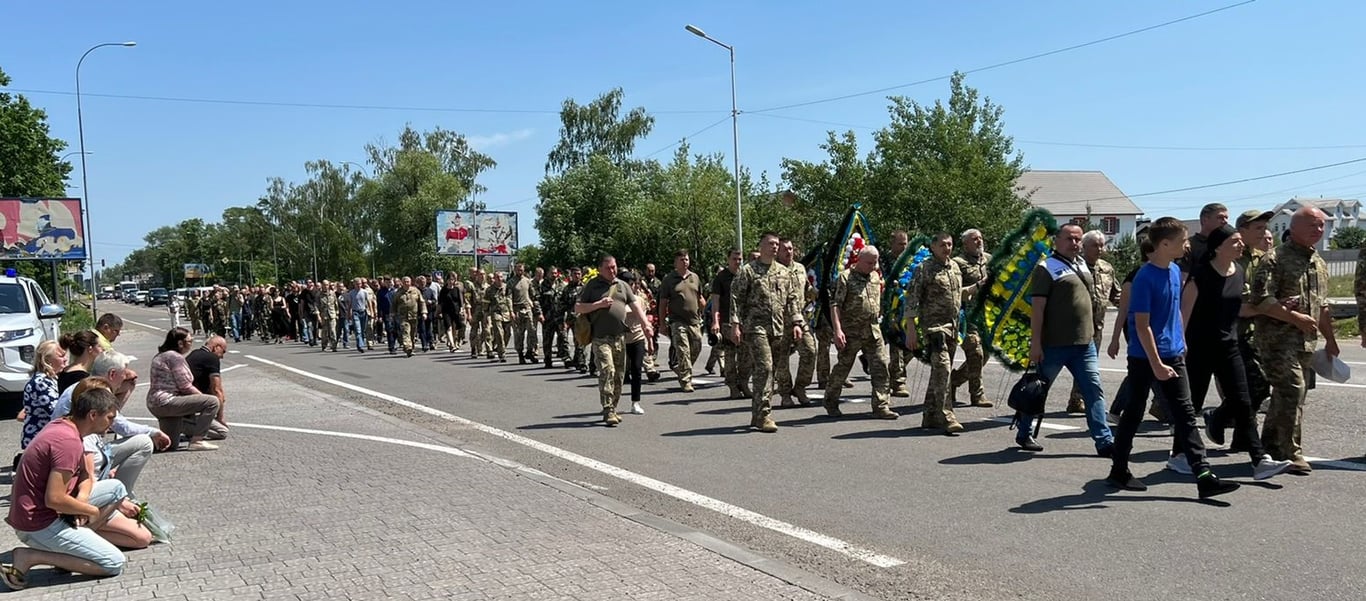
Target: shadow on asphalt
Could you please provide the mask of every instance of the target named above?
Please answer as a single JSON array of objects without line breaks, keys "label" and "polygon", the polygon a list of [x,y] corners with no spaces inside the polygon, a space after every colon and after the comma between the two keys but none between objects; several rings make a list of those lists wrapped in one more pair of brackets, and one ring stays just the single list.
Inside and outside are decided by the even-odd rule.
[{"label": "shadow on asphalt", "polygon": [[[1195,496],[1195,486],[1188,484],[1187,492],[1192,496],[1185,497],[1138,494],[1118,490],[1101,479],[1090,481],[1083,485],[1081,493],[1031,501],[1010,509],[1010,513],[1027,514],[1039,514],[1062,511],[1093,509],[1106,509],[1109,502],[1165,502],[1202,504],[1218,507],[1231,507],[1230,503],[1214,499],[1201,500]],[[1144,482],[1150,486],[1159,483],[1155,475],[1144,478]]]},{"label": "shadow on asphalt", "polygon": [[727,426],[704,428],[664,433],[660,436],[671,437],[683,437],[746,434],[752,431],[750,425],[745,425]]}]

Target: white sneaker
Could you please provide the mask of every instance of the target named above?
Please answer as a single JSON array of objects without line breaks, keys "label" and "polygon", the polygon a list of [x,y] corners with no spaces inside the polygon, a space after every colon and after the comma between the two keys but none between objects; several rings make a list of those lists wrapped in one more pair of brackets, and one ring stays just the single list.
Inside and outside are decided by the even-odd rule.
[{"label": "white sneaker", "polygon": [[633,414],[639,415],[643,415],[645,412],[639,403],[635,402],[636,403],[632,403],[631,412]]},{"label": "white sneaker", "polygon": [[187,445],[186,450],[191,451],[209,451],[218,450],[218,446],[209,442],[200,440],[202,441],[197,441],[191,442]]},{"label": "white sneaker", "polygon": [[1184,452],[1170,457],[1166,465],[1166,469],[1185,475],[1193,475],[1193,471]]},{"label": "white sneaker", "polygon": [[1268,455],[1263,455],[1254,465],[1254,480],[1260,481],[1269,479],[1283,472],[1292,465],[1292,461],[1277,461],[1273,459]]}]

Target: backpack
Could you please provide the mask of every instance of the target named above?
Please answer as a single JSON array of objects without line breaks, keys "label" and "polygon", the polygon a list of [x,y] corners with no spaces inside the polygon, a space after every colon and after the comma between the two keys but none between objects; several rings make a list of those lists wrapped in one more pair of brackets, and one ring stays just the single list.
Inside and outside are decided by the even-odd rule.
[{"label": "backpack", "polygon": [[[592,340],[592,329],[590,320],[588,314],[580,314],[575,317],[573,325],[574,340],[577,346],[587,346]],[[621,282],[616,280],[606,295],[609,297],[616,293]]]},{"label": "backpack", "polygon": [[1037,437],[1043,420],[1043,415],[1051,382],[1037,371],[1027,370],[1015,384],[1014,384],[1006,401],[1009,407],[1016,410],[1015,418],[1012,422],[1012,428],[1018,424],[1022,429],[1028,426],[1020,420],[1028,417],[1033,417],[1037,419],[1033,427],[1033,435]]}]

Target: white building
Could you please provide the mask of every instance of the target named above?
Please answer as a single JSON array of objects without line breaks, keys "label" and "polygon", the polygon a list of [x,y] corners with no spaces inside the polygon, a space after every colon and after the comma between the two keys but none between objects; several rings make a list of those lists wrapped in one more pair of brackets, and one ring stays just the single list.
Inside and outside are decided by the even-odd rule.
[{"label": "white building", "polygon": [[1268,224],[1277,241],[1288,230],[1293,212],[1305,206],[1312,206],[1324,211],[1326,218],[1324,235],[1316,248],[1319,252],[1330,249],[1330,242],[1339,227],[1360,227],[1366,224],[1360,220],[1361,201],[1353,199],[1297,198],[1293,198],[1273,208],[1275,215]]},{"label": "white building", "polygon": [[1071,171],[1031,170],[1023,173],[1016,181],[1017,194],[1035,207],[1047,209],[1054,214],[1060,224],[1075,222],[1084,224],[1089,216],[1091,222],[1098,224],[1111,244],[1123,236],[1133,236],[1136,232],[1138,219],[1144,213],[1101,171]]}]

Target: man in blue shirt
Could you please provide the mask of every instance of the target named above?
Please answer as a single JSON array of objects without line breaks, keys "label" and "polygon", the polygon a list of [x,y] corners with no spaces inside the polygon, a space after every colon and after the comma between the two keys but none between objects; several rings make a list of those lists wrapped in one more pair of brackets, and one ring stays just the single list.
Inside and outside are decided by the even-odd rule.
[{"label": "man in blue shirt", "polygon": [[[1128,378],[1131,395],[1137,396],[1148,389],[1155,379],[1168,402],[1175,446],[1185,456],[1192,473],[1196,476],[1199,498],[1204,499],[1239,489],[1238,483],[1224,482],[1210,471],[1198,431],[1184,360],[1186,348],[1180,308],[1182,279],[1181,270],[1172,263],[1186,254],[1186,226],[1173,217],[1163,217],[1153,222],[1148,231],[1154,250],[1148,263],[1141,267],[1132,284],[1126,327],[1129,335],[1128,360]],[[1122,413],[1113,452],[1113,463],[1107,482],[1121,489],[1140,491],[1147,489],[1146,485],[1132,475],[1128,465],[1134,437],[1142,420],[1143,408],[1140,403],[1130,403]]]}]

